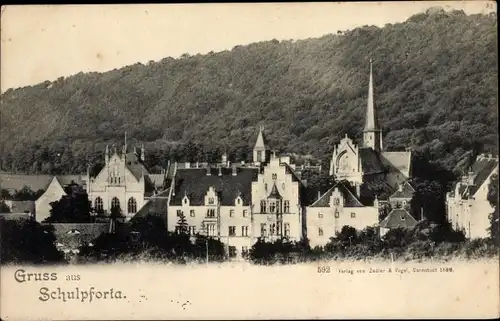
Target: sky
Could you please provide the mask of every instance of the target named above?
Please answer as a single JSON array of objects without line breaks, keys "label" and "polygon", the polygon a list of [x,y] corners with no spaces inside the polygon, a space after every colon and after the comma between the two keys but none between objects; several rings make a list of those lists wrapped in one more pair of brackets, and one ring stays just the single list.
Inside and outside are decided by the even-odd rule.
[{"label": "sky", "polygon": [[33,85],[47,80],[51,81],[81,72],[97,71],[102,72],[141,62],[157,61],[169,56],[176,58],[185,53],[194,54],[230,50],[235,46],[274,39],[281,40],[310,38],[367,25],[383,26],[387,23],[402,22],[414,14],[425,11],[428,7],[441,6],[446,10],[461,9],[470,14],[496,11],[496,3],[489,1],[417,1],[413,2],[361,3],[277,3],[193,4],[63,5],[3,6],[0,19],[1,27],[1,66],[0,90]]}]

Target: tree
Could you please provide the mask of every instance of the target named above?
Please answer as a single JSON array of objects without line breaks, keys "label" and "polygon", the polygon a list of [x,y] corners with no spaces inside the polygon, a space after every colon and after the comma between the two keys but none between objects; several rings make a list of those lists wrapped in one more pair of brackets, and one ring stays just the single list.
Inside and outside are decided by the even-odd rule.
[{"label": "tree", "polygon": [[91,214],[91,203],[86,192],[81,190],[75,190],[66,195],[63,195],[60,200],[50,203],[51,207],[50,214],[45,220],[46,223],[87,223],[92,222]]},{"label": "tree", "polygon": [[0,262],[3,264],[11,263],[18,264],[51,264],[64,262],[64,256],[55,246],[55,237],[53,227],[49,226],[44,226],[33,220],[25,220],[17,221],[0,218]]},{"label": "tree", "polygon": [[183,212],[179,215],[179,217],[176,228],[176,232],[180,234],[188,234],[189,230],[189,225],[188,227],[187,221]]},{"label": "tree", "polygon": [[6,201],[1,200],[0,203],[0,213],[10,213],[11,211],[10,207],[4,202]]},{"label": "tree", "polygon": [[498,174],[493,174],[491,178],[490,183],[488,187],[488,193],[487,197],[489,202],[493,208],[493,212],[489,214],[490,225],[489,230],[490,237],[494,242],[495,244],[500,245],[500,225],[498,203],[499,196],[498,187],[499,182],[498,179]]}]

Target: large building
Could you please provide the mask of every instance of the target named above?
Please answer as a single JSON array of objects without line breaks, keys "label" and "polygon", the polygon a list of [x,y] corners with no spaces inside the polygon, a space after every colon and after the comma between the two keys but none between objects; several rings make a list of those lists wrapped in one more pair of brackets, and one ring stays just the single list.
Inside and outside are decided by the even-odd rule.
[{"label": "large building", "polygon": [[94,210],[98,213],[104,213],[111,214],[113,209],[117,209],[127,220],[134,216],[146,203],[146,202],[164,187],[165,173],[159,174],[151,174],[144,164],[145,160],[145,150],[142,146],[140,153],[135,147],[133,152],[128,151],[126,141],[120,154],[116,148],[111,151],[106,145],[104,166],[101,170],[95,177],[87,173],[87,181],[86,188]]},{"label": "large building", "polygon": [[478,238],[484,238],[489,236],[489,229],[491,225],[488,215],[494,211],[487,198],[490,182],[493,175],[498,175],[498,158],[491,155],[479,155],[467,173],[462,176],[461,180],[456,183],[451,192],[447,193],[446,201],[447,203],[447,216],[449,221],[454,229],[463,231],[466,237],[471,239]]},{"label": "large building", "polygon": [[374,95],[374,88],[372,70],[372,65],[370,60],[370,69],[368,95],[365,124],[363,131],[363,139],[360,147],[346,135],[334,149],[332,155],[330,166],[330,175],[334,176],[337,181],[346,180],[355,185],[357,190],[360,190],[363,184],[368,187],[375,184],[386,184],[388,190],[395,189],[410,178],[411,174],[411,162],[412,160],[410,151],[385,151],[383,147],[382,129],[379,125],[376,105]]}]

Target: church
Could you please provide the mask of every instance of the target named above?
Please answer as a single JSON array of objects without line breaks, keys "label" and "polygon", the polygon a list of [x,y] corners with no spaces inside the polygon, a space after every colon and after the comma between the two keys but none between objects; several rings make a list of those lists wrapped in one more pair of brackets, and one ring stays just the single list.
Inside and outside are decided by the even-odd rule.
[{"label": "church", "polygon": [[143,145],[140,151],[136,148],[130,153],[125,138],[125,142],[120,154],[116,148],[111,149],[106,145],[104,166],[96,176],[91,176],[90,171],[87,172],[86,182],[86,190],[93,208],[97,214],[111,214],[113,208],[128,220],[136,214],[147,202],[152,197],[163,188],[165,177],[165,173],[157,174],[151,174],[144,164],[146,155]]}]

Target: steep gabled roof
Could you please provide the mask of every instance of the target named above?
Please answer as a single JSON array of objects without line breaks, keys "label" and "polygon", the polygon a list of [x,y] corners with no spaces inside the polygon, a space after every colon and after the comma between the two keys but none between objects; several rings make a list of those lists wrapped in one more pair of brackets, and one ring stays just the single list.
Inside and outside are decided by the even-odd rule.
[{"label": "steep gabled roof", "polygon": [[358,150],[362,169],[365,175],[368,175],[378,173],[382,173],[386,171],[382,161],[379,153],[370,147],[358,148]]},{"label": "steep gabled roof", "polygon": [[[49,186],[51,182],[54,177],[53,175],[33,175],[17,174],[13,174],[2,172],[0,175],[0,188],[7,189],[12,191],[17,190],[21,190],[24,186],[28,186],[31,190],[36,192],[41,189],[45,190]],[[62,186],[71,184],[71,181],[73,181],[77,184],[82,185],[84,184],[84,175],[57,175],[56,177]]]},{"label": "steep gabled roof", "polygon": [[251,190],[252,182],[257,180],[258,172],[258,168],[238,168],[237,175],[232,176],[232,168],[220,168],[221,174],[219,177],[219,169],[214,168],[210,168],[211,175],[207,175],[208,169],[178,169],[174,181],[174,188],[172,198],[170,202],[171,205],[181,205],[183,197],[187,194],[191,205],[204,205],[204,198],[210,187],[214,188],[218,195],[222,205],[229,206],[233,205],[239,193],[241,193],[241,197],[243,201],[243,205],[249,205],[251,201]]},{"label": "steep gabled roof", "polygon": [[342,195],[344,199],[344,207],[364,207],[360,200],[350,191],[348,187],[345,186],[343,182],[338,182],[320,197],[317,201],[313,203],[310,207],[328,207],[331,205],[330,202],[331,197],[336,187]]},{"label": "steep gabled roof", "polygon": [[263,132],[263,128],[262,125],[259,129],[259,132],[257,137],[256,142],[254,146],[254,149],[266,149],[266,143],[267,143],[264,136]]},{"label": "steep gabled roof", "polygon": [[144,175],[148,175],[150,174],[148,170],[137,155],[134,153],[127,153],[125,157],[126,157],[126,164],[125,164],[128,169],[138,181],[140,178]]},{"label": "steep gabled roof", "polygon": [[139,217],[144,217],[148,215],[166,215],[168,206],[169,198],[168,198],[170,190],[171,189],[167,189],[156,195],[150,197],[150,198],[146,203],[134,216],[134,218]]},{"label": "steep gabled roof", "polygon": [[409,228],[413,227],[418,223],[406,210],[402,209],[393,209],[384,220],[380,223],[380,227],[383,228],[393,229],[394,228]]},{"label": "steep gabled roof", "polygon": [[390,170],[392,171],[396,170],[399,171],[408,177],[410,176],[411,166],[411,151],[405,151],[403,152],[382,152],[382,158],[386,160],[385,164],[388,165]]},{"label": "steep gabled roof", "polygon": [[414,193],[415,193],[415,190],[408,181],[407,181],[402,184],[401,185],[401,190],[399,190],[399,189],[390,196],[390,198],[412,198]]},{"label": "steep gabled roof", "polygon": [[498,159],[494,158],[480,158],[472,165],[472,170],[474,177],[474,184],[469,191],[470,195],[474,195],[483,184],[492,172],[498,165]]}]

